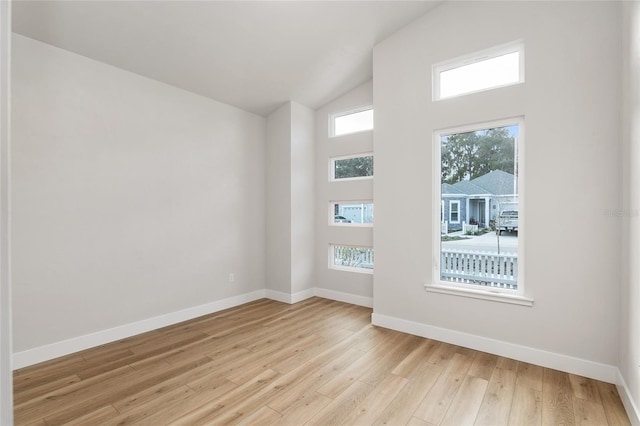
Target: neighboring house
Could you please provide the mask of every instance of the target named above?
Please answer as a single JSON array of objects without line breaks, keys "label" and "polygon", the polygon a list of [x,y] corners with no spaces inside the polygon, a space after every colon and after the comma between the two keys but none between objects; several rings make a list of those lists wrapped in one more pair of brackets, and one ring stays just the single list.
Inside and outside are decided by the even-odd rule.
[{"label": "neighboring house", "polygon": [[501,211],[507,207],[511,208],[518,202],[517,179],[513,174],[499,170],[495,170],[471,180],[466,180],[451,184],[443,183],[441,189],[441,222],[447,222],[449,232],[462,230],[463,222],[468,224],[473,220],[477,221],[480,228],[488,227],[491,221],[495,221]]},{"label": "neighboring house", "polygon": [[373,203],[367,203],[341,204],[337,204],[333,214],[346,218],[351,223],[369,224],[373,223]]}]

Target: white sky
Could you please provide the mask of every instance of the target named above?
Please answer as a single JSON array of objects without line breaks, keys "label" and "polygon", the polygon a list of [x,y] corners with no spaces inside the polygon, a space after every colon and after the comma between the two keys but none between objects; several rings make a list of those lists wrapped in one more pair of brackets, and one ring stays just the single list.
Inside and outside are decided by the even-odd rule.
[{"label": "white sky", "polygon": [[519,67],[519,52],[511,53],[466,65],[456,68],[440,72],[440,97],[445,98],[455,96],[463,93],[467,93],[518,82],[520,78]]}]

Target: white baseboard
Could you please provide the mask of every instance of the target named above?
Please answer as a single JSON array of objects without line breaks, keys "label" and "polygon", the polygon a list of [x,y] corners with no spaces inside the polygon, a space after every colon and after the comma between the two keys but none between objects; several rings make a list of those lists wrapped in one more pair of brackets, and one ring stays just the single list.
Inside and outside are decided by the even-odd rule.
[{"label": "white baseboard", "polygon": [[314,288],[314,295],[320,297],[324,298],[338,301],[366,307],[371,308],[373,307],[373,298],[347,293],[331,290],[320,288]]},{"label": "white baseboard", "polygon": [[310,298],[316,296],[315,292],[315,288],[311,288],[300,292],[294,293],[291,296],[291,303],[297,303],[299,302]]},{"label": "white baseboard", "polygon": [[265,297],[278,301],[291,304],[296,303],[309,298],[315,296],[365,307],[373,308],[373,298],[368,297],[315,287],[317,288],[314,288],[291,294],[267,289],[265,293]]},{"label": "white baseboard", "polygon": [[269,289],[265,289],[265,297],[269,299],[289,304],[290,304],[294,303],[292,301],[291,294],[278,291]]},{"label": "white baseboard", "polygon": [[315,295],[314,288],[291,294],[269,289],[265,290],[265,297],[274,300],[290,304],[296,303],[305,300],[314,296]]},{"label": "white baseboard", "polygon": [[49,360],[93,347],[112,342],[135,335],[195,318],[254,301],[265,297],[265,290],[259,290],[253,292],[216,301],[202,305],[132,323],[86,335],[81,336],[20,352],[14,353],[12,357],[12,369],[14,370]]},{"label": "white baseboard", "polygon": [[628,416],[632,425],[636,426],[640,426],[640,411],[639,407],[635,404],[630,391],[620,371],[618,371],[618,377],[616,382],[618,391]]},{"label": "white baseboard", "polygon": [[546,351],[470,334],[428,325],[375,313],[372,316],[372,324],[378,326],[469,348],[509,358],[590,378],[610,383],[618,383],[618,369],[613,366]]},{"label": "white baseboard", "polygon": [[12,354],[12,369],[14,370],[57,358],[87,349],[188,320],[254,301],[265,297],[274,300],[290,304],[295,303],[315,296],[372,308],[372,299],[366,297],[324,289],[314,288],[291,294],[268,289],[260,290],[163,315],[77,337],[19,352]]}]

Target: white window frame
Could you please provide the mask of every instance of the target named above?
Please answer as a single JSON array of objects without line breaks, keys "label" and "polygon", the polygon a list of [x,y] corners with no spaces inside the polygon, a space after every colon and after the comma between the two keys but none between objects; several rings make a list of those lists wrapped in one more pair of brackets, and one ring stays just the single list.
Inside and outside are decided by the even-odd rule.
[{"label": "white window frame", "polygon": [[344,200],[340,201],[329,201],[329,213],[328,220],[330,226],[347,227],[373,227],[373,223],[348,223],[340,222],[336,223],[334,218],[335,206],[341,204],[370,204],[374,205],[373,200],[356,200],[358,201],[350,200]]},{"label": "white window frame", "polygon": [[[369,176],[363,176],[344,178],[335,178],[335,162],[341,160],[353,158],[366,157],[374,157],[373,152],[367,152],[365,153],[361,153],[342,156],[334,157],[329,158],[329,182],[341,182],[359,180],[364,180],[373,179],[373,175]],[[375,167],[374,169],[374,173],[375,175]]]},{"label": "white window frame", "polygon": [[[461,204],[459,200],[449,200],[449,223],[456,223],[454,224],[460,223],[460,215],[461,217],[460,206]],[[453,204],[457,204],[458,208],[457,209],[457,220],[454,221],[452,218],[452,206]]]},{"label": "white window frame", "polygon": [[533,299],[527,296],[525,289],[525,269],[526,261],[524,249],[526,233],[518,233],[518,285],[516,290],[495,288],[484,288],[477,285],[444,281],[440,279],[441,224],[439,220],[442,200],[441,185],[441,136],[515,125],[519,125],[519,133],[516,143],[518,159],[518,184],[519,229],[526,229],[525,202],[526,202],[524,181],[525,171],[524,151],[525,127],[524,117],[515,117],[505,119],[433,131],[433,198],[432,202],[433,232],[433,265],[431,277],[425,287],[427,291],[528,306],[533,306]]},{"label": "white window frame", "polygon": [[373,126],[369,129],[364,129],[351,132],[343,133],[336,135],[335,132],[335,120],[338,118],[371,110],[373,111],[373,105],[367,105],[344,111],[329,114],[329,122],[328,126],[329,134],[328,133],[329,138],[335,138],[354,134],[373,131]]},{"label": "white window frame", "polygon": [[[435,64],[432,67],[432,97],[433,101],[443,100],[496,89],[524,83],[525,79],[525,55],[524,44],[521,40],[504,44]],[[441,96],[441,73],[454,69],[481,62],[509,54],[519,52],[519,77],[518,81],[488,87],[444,97]]]},{"label": "white window frame", "polygon": [[374,273],[374,269],[364,268],[360,268],[347,266],[337,265],[334,262],[335,255],[334,251],[336,246],[357,248],[368,249],[373,250],[373,247],[363,246],[359,246],[347,244],[329,244],[328,257],[328,265],[329,269],[340,271],[368,274],[372,275]]}]

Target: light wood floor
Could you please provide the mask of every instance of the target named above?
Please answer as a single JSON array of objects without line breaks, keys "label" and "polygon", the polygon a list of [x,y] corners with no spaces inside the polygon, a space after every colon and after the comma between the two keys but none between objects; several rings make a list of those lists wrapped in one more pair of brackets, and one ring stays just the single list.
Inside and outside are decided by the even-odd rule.
[{"label": "light wood floor", "polygon": [[365,425],[374,424],[405,425],[555,425],[560,424],[623,425],[629,423],[615,387],[609,384],[448,344],[371,326],[369,309],[319,298],[312,298],[294,305],[263,300],[16,371],[14,379],[15,421],[18,425],[49,425],[68,424],[101,425],[145,424],[149,425],[248,424],[328,425],[333,424]]}]

